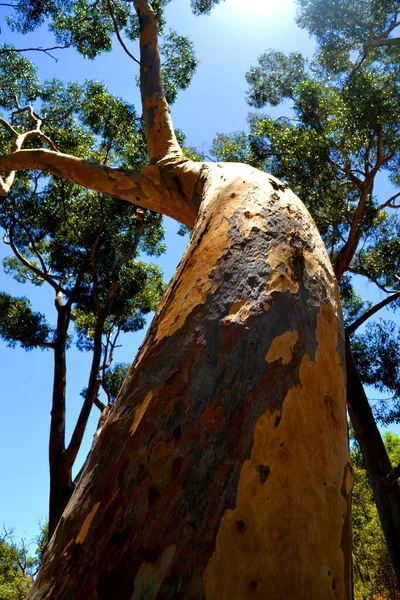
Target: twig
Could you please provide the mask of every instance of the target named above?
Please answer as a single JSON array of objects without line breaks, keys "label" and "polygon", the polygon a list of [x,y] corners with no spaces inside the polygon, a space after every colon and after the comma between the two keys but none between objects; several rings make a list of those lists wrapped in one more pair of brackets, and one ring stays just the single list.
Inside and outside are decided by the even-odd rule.
[{"label": "twig", "polygon": [[364,312],[362,315],[346,328],[346,335],[350,336],[366,321],[384,307],[390,303],[400,298],[400,290],[391,295],[387,297],[380,302]]},{"label": "twig", "polygon": [[397,290],[389,290],[379,283],[379,281],[366,271],[362,269],[357,269],[352,267],[348,267],[348,271],[352,273],[366,277],[368,279],[373,283],[381,290],[386,294],[390,294],[397,293]]},{"label": "twig", "polygon": [[[42,52],[50,57],[58,63],[58,58],[49,53],[51,51],[61,49],[66,49],[72,46],[71,44],[67,44],[63,46],[55,46],[47,48],[35,47],[37,48],[23,48],[19,49],[15,48],[8,48],[10,47],[0,49],[0,54],[3,54],[13,52],[26,52],[35,51]],[[4,5],[7,6],[13,6],[11,5]]]}]

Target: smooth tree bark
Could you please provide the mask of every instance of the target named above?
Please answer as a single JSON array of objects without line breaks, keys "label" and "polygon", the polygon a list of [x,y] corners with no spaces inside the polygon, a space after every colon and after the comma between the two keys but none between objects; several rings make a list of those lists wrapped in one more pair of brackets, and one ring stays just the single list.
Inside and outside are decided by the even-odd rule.
[{"label": "smooth tree bark", "polygon": [[53,348],[54,356],[54,374],[50,428],[49,443],[49,464],[50,482],[49,505],[49,537],[53,534],[56,526],[71,496],[73,490],[72,475],[72,465],[65,460],[65,426],[66,374],[67,370],[66,359],[66,348],[68,337],[68,329],[71,318],[71,308],[69,304],[64,305],[62,299],[62,293],[56,295],[55,303],[57,311],[57,323]]},{"label": "smooth tree bark", "polygon": [[254,597],[283,599],[351,599],[350,554],[350,495],[352,478],[349,460],[345,406],[345,366],[344,337],[336,279],[314,222],[296,196],[275,178],[246,165],[194,163],[185,159],[177,142],[161,85],[156,20],[147,0],[134,0],[140,25],[142,99],[150,166],[138,173],[114,170],[48,150],[20,150],[0,159],[0,168],[9,171],[27,167],[47,170],[77,182],[157,210],[194,227],[191,240],[122,389],[96,441],[70,501],[49,544],[41,569],[30,594],[30,599],[238,599]]}]

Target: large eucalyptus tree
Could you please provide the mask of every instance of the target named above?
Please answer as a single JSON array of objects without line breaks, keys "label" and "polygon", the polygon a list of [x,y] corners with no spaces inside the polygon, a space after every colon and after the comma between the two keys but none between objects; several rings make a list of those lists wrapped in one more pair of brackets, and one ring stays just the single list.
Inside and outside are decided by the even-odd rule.
[{"label": "large eucalyptus tree", "polygon": [[[30,598],[245,598],[252,596],[283,598],[351,598],[349,504],[351,484],[345,409],[344,336],[336,279],[315,224],[298,198],[273,176],[239,163],[196,163],[186,158],[177,140],[163,90],[157,40],[157,23],[161,18],[159,1],[135,0],[131,3],[115,2],[110,13],[105,2],[88,3],[50,2],[46,13],[60,39],[85,44],[89,36],[76,41],[74,30],[85,21],[88,31],[113,25],[116,12],[140,34],[140,84],[149,164],[140,170],[109,166],[49,148],[21,148],[30,133],[21,134],[7,128],[13,144],[10,153],[0,158],[3,196],[9,193],[16,172],[26,169],[48,172],[93,190],[166,214],[194,229],[190,244],[164,297],[144,343],[97,440],[72,497],[51,540]],[[194,11],[205,12],[218,2],[192,0]]]}]

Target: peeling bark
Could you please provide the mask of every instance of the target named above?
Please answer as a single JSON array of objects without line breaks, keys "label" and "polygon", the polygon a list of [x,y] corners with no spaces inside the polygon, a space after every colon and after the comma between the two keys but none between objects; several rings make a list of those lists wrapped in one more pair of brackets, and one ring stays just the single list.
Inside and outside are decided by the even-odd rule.
[{"label": "peeling bark", "polygon": [[335,277],[315,225],[298,199],[277,180],[242,164],[209,165],[198,220],[188,249],[165,296],[144,343],[91,454],[71,500],[50,543],[29,599],[135,599],[144,598],[228,600],[258,596],[282,599],[351,598],[349,500],[351,486],[344,393],[344,339]]},{"label": "peeling bark", "polygon": [[137,600],[141,599],[240,600],[255,596],[279,600],[350,599],[350,497],[351,485],[344,392],[345,384],[344,336],[336,278],[315,225],[301,202],[275,178],[245,165],[194,163],[185,159],[176,139],[161,83],[156,20],[148,0],[133,0],[140,22],[141,78],[142,103],[150,165],[139,172],[114,169],[49,150],[16,150],[0,160],[0,170],[41,169],[93,189],[168,215],[194,228],[192,238],[116,402],[98,436],[71,499],[48,546],[42,566],[29,596],[30,600]]}]

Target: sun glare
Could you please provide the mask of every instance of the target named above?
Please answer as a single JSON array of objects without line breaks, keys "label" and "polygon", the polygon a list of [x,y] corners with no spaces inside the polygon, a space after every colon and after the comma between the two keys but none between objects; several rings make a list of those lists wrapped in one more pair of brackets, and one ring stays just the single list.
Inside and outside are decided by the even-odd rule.
[{"label": "sun glare", "polygon": [[235,12],[235,17],[240,15],[248,17],[253,16],[256,18],[260,18],[273,15],[287,10],[293,6],[293,0],[279,0],[279,3],[274,0],[225,0],[225,7]]}]

